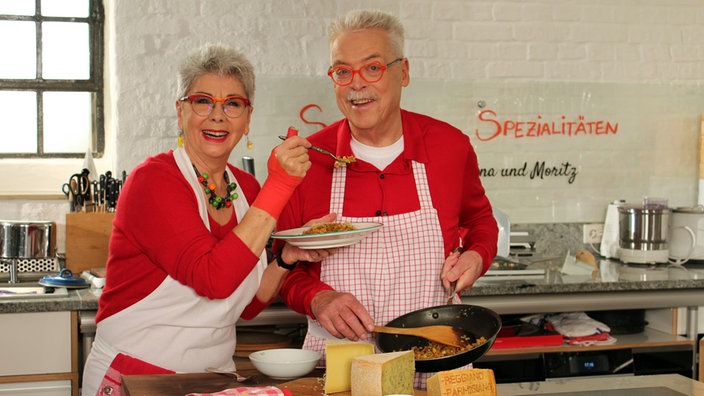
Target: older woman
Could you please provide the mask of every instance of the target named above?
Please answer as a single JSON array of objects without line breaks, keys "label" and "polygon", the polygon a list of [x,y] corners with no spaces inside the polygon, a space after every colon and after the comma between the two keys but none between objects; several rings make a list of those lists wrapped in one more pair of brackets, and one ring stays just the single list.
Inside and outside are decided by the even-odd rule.
[{"label": "older woman", "polygon": [[232,359],[236,323],[239,318],[251,319],[275,298],[288,272],[298,260],[319,260],[331,253],[327,250],[305,251],[289,247],[284,261],[281,257],[269,266],[265,247],[282,208],[311,165],[307,153],[310,142],[293,135],[274,150],[267,163],[269,176],[261,189],[255,178],[227,162],[232,150],[249,131],[255,85],[252,65],[241,54],[227,47],[209,45],[187,58],[180,70],[179,94],[176,106],[179,128],[183,134],[183,147],[148,158],[132,171],[120,196],[112,231],[107,269],[107,282],[99,302],[96,337],[84,371],[82,395],[120,394],[121,375],[182,372],[203,372],[208,366],[232,371],[235,367]]}]

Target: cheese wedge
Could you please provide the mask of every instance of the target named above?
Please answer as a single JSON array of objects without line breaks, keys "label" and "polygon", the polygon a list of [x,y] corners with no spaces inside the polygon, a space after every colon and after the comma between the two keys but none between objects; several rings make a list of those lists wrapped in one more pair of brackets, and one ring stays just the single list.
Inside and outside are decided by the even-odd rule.
[{"label": "cheese wedge", "polygon": [[351,385],[350,373],[353,358],[365,355],[370,355],[375,353],[374,344],[363,342],[355,342],[344,340],[326,340],[326,345],[325,349],[326,353],[325,392],[327,394],[339,392],[350,391]]},{"label": "cheese wedge", "polygon": [[353,359],[351,369],[351,396],[380,396],[392,394],[401,394],[410,395],[414,394],[414,373],[415,367],[413,351],[402,351],[377,354],[357,357]]},{"label": "cheese wedge", "polygon": [[428,378],[427,383],[427,396],[457,396],[461,395],[484,396],[496,396],[496,384],[493,370],[489,369],[464,369],[460,370],[441,371]]}]

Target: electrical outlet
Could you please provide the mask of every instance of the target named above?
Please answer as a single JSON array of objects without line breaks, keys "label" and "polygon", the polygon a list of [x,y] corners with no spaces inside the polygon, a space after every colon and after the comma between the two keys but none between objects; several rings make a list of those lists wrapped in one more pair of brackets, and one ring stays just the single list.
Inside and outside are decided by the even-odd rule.
[{"label": "electrical outlet", "polygon": [[583,224],[583,243],[588,244],[596,243],[600,243],[603,235],[604,229],[604,224],[600,223],[594,223],[590,224]]}]

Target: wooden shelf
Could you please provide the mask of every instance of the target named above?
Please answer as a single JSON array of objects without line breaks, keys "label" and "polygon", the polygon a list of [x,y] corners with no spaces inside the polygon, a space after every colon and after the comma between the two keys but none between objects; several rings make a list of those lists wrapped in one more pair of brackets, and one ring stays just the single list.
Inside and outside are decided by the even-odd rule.
[{"label": "wooden shelf", "polygon": [[609,345],[597,345],[585,346],[575,345],[543,346],[501,349],[490,349],[481,360],[492,360],[491,357],[508,356],[515,356],[548,353],[563,353],[623,349],[633,349],[635,353],[640,349],[663,348],[681,347],[685,349],[689,349],[694,348],[695,341],[682,336],[674,335],[649,328],[645,328],[642,333],[622,335],[616,335],[617,342]]}]

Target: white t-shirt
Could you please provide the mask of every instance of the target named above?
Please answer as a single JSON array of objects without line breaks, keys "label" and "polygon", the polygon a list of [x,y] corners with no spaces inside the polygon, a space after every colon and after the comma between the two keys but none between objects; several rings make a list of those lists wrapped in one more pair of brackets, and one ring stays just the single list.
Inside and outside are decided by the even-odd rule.
[{"label": "white t-shirt", "polygon": [[361,143],[352,136],[351,147],[355,158],[361,159],[372,164],[382,171],[402,153],[404,146],[403,134],[398,140],[389,146],[379,147],[369,146]]}]

